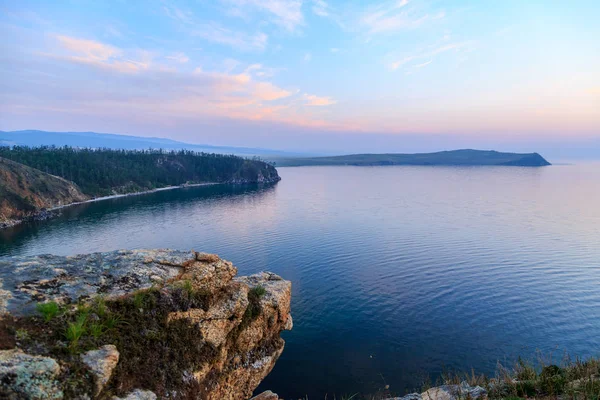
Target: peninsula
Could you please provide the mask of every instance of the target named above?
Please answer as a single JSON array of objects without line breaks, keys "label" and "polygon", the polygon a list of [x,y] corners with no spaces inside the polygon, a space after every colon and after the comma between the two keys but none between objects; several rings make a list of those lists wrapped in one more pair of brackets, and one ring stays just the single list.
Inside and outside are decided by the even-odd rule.
[{"label": "peninsula", "polygon": [[490,150],[479,150],[463,149],[457,150],[436,152],[432,153],[402,154],[391,153],[387,154],[358,154],[322,157],[270,158],[279,166],[375,166],[398,165],[431,166],[512,166],[535,167],[552,165],[538,153],[507,153]]}]

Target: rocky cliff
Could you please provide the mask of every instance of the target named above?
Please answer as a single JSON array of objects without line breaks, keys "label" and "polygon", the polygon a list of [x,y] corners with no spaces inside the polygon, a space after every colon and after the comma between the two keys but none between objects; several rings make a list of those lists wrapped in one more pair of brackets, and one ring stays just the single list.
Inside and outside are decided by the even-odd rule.
[{"label": "rocky cliff", "polygon": [[229,262],[211,254],[166,250],[135,250],[62,257],[48,255],[0,259],[0,398],[17,399],[25,398],[176,399],[248,399],[262,379],[270,372],[285,346],[279,332],[292,327],[290,312],[291,283],[274,274],[266,272],[246,277],[236,277],[237,269]]},{"label": "rocky cliff", "polygon": [[0,227],[13,225],[20,220],[37,216],[44,210],[67,204],[86,200],[88,197],[82,193],[76,185],[63,179],[13,161],[0,157]]}]

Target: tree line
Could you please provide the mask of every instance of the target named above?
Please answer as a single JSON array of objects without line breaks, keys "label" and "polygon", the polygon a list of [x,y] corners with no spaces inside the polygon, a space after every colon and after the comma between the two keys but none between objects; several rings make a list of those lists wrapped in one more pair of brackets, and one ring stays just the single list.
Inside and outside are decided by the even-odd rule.
[{"label": "tree line", "polygon": [[99,149],[45,146],[37,147],[16,146],[0,147],[0,156],[76,183],[84,193],[93,196],[102,196],[117,193],[125,193],[190,183],[242,181],[255,182],[260,174],[266,177],[277,177],[277,172],[273,166],[257,158],[247,159],[232,155],[201,153],[188,150],[169,151],[161,150],[133,150]]}]

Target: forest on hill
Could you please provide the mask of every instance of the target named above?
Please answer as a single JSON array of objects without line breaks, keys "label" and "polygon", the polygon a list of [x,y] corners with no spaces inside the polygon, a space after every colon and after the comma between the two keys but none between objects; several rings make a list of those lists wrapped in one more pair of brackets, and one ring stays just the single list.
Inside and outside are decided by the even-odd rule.
[{"label": "forest on hill", "polygon": [[226,183],[266,183],[275,182],[280,179],[275,168],[271,165],[257,158],[247,159],[231,155],[200,153],[187,150],[172,151],[154,150],[85,149],[68,147],[28,147],[22,146],[0,147],[0,157],[8,159],[73,182],[87,195],[94,197],[135,192],[163,187],[205,182]]}]

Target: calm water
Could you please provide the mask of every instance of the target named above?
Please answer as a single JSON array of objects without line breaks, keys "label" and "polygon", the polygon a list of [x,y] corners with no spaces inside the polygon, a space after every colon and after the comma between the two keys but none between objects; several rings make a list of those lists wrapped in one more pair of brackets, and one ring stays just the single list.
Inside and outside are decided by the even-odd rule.
[{"label": "calm water", "polygon": [[0,233],[0,255],[52,253],[63,255],[116,249],[165,247],[215,252],[237,264],[242,275],[270,269],[293,282],[294,331],[284,333],[286,348],[274,370],[263,384],[286,398],[306,395],[321,400],[325,394],[371,393],[388,383],[398,394],[418,384],[426,374],[436,375],[445,367],[492,372],[498,360],[513,360],[517,355],[533,356],[537,349],[560,358],[564,350],[579,356],[600,355],[600,165],[585,164],[539,168],[452,167],[311,167],[278,169],[283,179],[276,187],[236,189],[221,187],[195,188],[102,202],[68,209],[61,218]]}]

